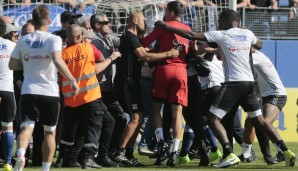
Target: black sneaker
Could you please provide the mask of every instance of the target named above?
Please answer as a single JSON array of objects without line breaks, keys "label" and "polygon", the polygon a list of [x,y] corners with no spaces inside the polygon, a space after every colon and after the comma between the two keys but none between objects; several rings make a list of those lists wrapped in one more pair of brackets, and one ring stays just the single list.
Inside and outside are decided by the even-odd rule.
[{"label": "black sneaker", "polygon": [[58,168],[62,167],[63,159],[62,157],[58,157],[56,161],[54,166]]},{"label": "black sneaker", "polygon": [[176,162],[177,158],[177,152],[171,152],[169,156],[169,158],[166,164],[166,165],[171,167],[175,167]]},{"label": "black sneaker", "polygon": [[127,158],[124,154],[123,152],[118,152],[114,155],[110,157],[116,162],[123,165],[128,166],[133,166],[133,163],[127,159]]},{"label": "black sneaker", "polygon": [[282,152],[278,152],[276,155],[275,159],[278,163],[286,160],[285,159],[285,158]]},{"label": "black sneaker", "polygon": [[104,167],[119,167],[119,164],[115,162],[108,156],[104,156],[102,157],[98,157],[96,160],[96,162]]},{"label": "black sneaker", "polygon": [[165,159],[166,161],[167,156],[167,152],[168,146],[166,142],[162,140],[158,143],[158,147],[157,158],[154,164],[155,165],[162,165],[162,163]]},{"label": "black sneaker", "polygon": [[244,158],[243,154],[242,154],[239,156],[238,156],[241,161],[245,163],[249,163],[255,160],[256,160],[257,157],[254,151],[252,150],[251,149],[251,154],[248,158]]},{"label": "black sneaker", "polygon": [[145,165],[140,163],[138,160],[139,159],[133,158],[132,158],[128,160],[132,163],[133,167],[145,167]]},{"label": "black sneaker", "polygon": [[264,162],[268,164],[266,165],[270,165],[277,164],[278,163],[275,158],[274,158],[269,154],[267,155],[263,155]]},{"label": "black sneaker", "polygon": [[71,160],[63,159],[62,166],[63,167],[68,168],[77,167],[81,167],[81,165],[75,160]]},{"label": "black sneaker", "polygon": [[96,163],[93,159],[89,158],[88,159],[84,159],[84,160],[81,166],[82,169],[91,168],[101,169],[102,167],[102,166]]}]

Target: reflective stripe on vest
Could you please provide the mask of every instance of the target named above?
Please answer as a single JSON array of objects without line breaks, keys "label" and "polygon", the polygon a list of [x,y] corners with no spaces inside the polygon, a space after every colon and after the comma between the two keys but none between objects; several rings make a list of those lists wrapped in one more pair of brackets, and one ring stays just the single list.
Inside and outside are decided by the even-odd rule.
[{"label": "reflective stripe on vest", "polygon": [[[76,81],[78,82],[82,80],[86,80],[91,78],[97,74],[94,72],[92,73],[78,77],[77,79],[76,77]],[[66,86],[70,85],[70,81],[66,81],[62,83],[62,86]]]},{"label": "reflective stripe on vest", "polygon": [[[87,86],[86,86],[80,89],[79,92],[80,93],[85,92],[92,89],[97,87],[98,85],[99,87],[99,83],[97,82],[91,85]],[[64,95],[64,97],[70,97],[74,95],[72,93],[74,92],[66,92],[68,93],[63,93]]]}]

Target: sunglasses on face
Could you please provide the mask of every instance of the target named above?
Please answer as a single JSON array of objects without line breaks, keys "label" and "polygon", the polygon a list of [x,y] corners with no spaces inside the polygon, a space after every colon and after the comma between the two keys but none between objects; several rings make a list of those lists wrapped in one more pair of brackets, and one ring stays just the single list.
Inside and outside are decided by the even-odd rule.
[{"label": "sunglasses on face", "polygon": [[111,23],[108,21],[102,21],[97,23],[100,23],[98,24],[107,25]]}]

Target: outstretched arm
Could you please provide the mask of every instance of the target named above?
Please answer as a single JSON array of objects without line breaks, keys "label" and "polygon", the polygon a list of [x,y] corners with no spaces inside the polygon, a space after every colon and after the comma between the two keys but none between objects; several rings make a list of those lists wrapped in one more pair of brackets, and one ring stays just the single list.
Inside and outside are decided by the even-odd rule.
[{"label": "outstretched arm", "polygon": [[190,31],[177,28],[169,25],[162,21],[158,21],[155,23],[155,27],[157,27],[165,29],[179,35],[179,36],[192,40],[196,40],[207,41],[207,40],[203,32],[200,32],[198,33]]}]

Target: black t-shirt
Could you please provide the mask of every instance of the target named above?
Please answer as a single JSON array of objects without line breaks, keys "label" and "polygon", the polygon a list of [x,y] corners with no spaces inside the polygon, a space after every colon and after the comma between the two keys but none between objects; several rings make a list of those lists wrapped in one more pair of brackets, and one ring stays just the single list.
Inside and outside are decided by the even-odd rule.
[{"label": "black t-shirt", "polygon": [[132,33],[128,31],[126,31],[122,36],[120,40],[119,50],[122,56],[116,60],[116,67],[115,84],[124,82],[129,83],[133,83],[138,82],[141,76],[141,71],[142,63],[140,59],[140,58],[135,55],[134,50],[142,46],[137,36]]}]

